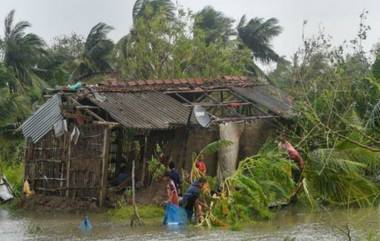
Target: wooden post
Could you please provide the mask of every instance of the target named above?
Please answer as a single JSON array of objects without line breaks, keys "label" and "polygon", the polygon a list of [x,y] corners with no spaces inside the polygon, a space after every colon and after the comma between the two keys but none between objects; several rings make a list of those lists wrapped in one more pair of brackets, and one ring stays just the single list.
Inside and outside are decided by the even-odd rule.
[{"label": "wooden post", "polygon": [[120,172],[121,164],[121,163],[123,160],[122,156],[123,152],[123,130],[120,128],[119,127],[116,131],[116,138],[117,148],[116,153],[115,170],[115,174],[117,174]]},{"label": "wooden post", "polygon": [[[30,138],[26,139],[24,147],[24,156],[23,160],[24,168],[24,176],[23,180],[25,183],[27,176],[26,178],[27,174],[29,175],[30,165],[29,167],[30,163],[29,162],[34,158],[30,157],[33,152],[33,145],[30,139],[28,139]],[[0,173],[0,174],[4,175],[4,173]],[[31,177],[27,177],[29,178]],[[30,181],[29,182],[30,184]]]},{"label": "wooden post", "polygon": [[[138,225],[142,225],[144,224],[139,215],[138,212],[136,204],[135,187],[135,159],[132,160],[132,174],[131,172],[132,178],[132,202],[134,213],[131,218],[130,226],[131,225],[133,227],[136,221]],[[137,158],[137,155],[136,156]]]},{"label": "wooden post", "polygon": [[69,192],[70,184],[70,170],[71,166],[70,168],[71,162],[71,141],[69,137],[68,140],[69,138],[68,143],[68,150],[67,155],[66,172],[66,197],[69,197],[70,190]]},{"label": "wooden post", "polygon": [[133,158],[132,163],[132,170],[131,174],[132,178],[132,203],[134,207],[136,203],[135,200],[135,161]]},{"label": "wooden post", "polygon": [[183,168],[184,170],[186,159],[185,161],[187,151],[188,137],[189,139],[190,125],[191,119],[193,112],[193,108],[191,108],[189,114],[187,121],[187,123],[185,127],[183,139],[181,145],[182,145],[181,150],[182,148],[182,152],[180,154],[180,158],[178,168]]},{"label": "wooden post", "polygon": [[[220,102],[223,103],[224,99],[223,92],[222,90],[220,93]],[[221,106],[221,116],[224,117],[224,106]]]},{"label": "wooden post", "polygon": [[102,157],[101,176],[100,184],[99,201],[99,206],[102,207],[105,199],[107,184],[108,168],[108,164],[109,144],[109,139],[110,129],[108,128],[104,128],[103,145]]},{"label": "wooden post", "polygon": [[141,178],[140,180],[143,186],[145,183],[145,178],[147,169],[148,155],[148,137],[147,133],[144,137],[144,143],[143,156],[142,161],[143,161],[142,165],[142,169]]},{"label": "wooden post", "polygon": [[64,194],[63,187],[65,178],[64,177],[64,169],[65,165],[64,161],[65,157],[65,151],[67,139],[69,139],[67,133],[65,133],[65,135],[63,137],[63,143],[61,147],[60,154],[61,165],[60,170],[60,191],[60,196],[64,196]]}]

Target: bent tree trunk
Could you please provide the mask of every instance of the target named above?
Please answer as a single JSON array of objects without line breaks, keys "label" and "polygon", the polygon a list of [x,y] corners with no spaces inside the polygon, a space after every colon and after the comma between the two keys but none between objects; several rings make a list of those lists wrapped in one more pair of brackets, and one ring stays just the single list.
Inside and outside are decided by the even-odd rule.
[{"label": "bent tree trunk", "polygon": [[227,123],[223,123],[219,125],[220,139],[225,140],[231,141],[233,143],[230,145],[224,146],[219,150],[218,157],[218,168],[217,173],[219,184],[226,178],[232,175],[236,170],[239,152],[239,142],[243,127],[241,122],[229,122]]}]

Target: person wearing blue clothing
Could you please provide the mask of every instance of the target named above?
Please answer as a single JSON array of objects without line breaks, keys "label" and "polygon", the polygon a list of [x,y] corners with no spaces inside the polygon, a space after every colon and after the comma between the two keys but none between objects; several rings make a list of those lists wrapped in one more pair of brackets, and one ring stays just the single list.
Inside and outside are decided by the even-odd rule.
[{"label": "person wearing blue clothing", "polygon": [[206,184],[207,180],[203,177],[202,177],[195,181],[194,181],[185,193],[180,201],[180,206],[184,208],[186,212],[188,220],[191,221],[194,212],[194,208],[195,204],[201,193],[202,187]]},{"label": "person wearing blue clothing", "polygon": [[169,169],[170,169],[168,173],[169,178],[173,181],[177,189],[177,192],[180,193],[181,179],[179,174],[175,167],[174,161],[173,163],[172,160],[169,164]]},{"label": "person wearing blue clothing", "polygon": [[125,166],[121,166],[120,171],[115,178],[111,181],[111,185],[114,186],[118,186],[122,184],[128,179],[129,175],[127,173],[126,168]]}]

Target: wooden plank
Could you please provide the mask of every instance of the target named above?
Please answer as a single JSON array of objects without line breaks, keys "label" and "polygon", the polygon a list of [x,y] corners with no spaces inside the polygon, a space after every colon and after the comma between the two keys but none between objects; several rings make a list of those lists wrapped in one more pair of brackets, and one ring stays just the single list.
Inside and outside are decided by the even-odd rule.
[{"label": "wooden plank", "polygon": [[111,128],[116,127],[120,125],[120,123],[116,122],[100,121],[93,121],[94,124],[99,125],[103,125],[111,127]]},{"label": "wooden plank", "polygon": [[66,172],[66,197],[69,197],[70,178],[71,155],[71,142],[72,141],[68,140],[68,151],[67,155]]},{"label": "wooden plank", "polygon": [[191,104],[184,104],[184,105],[189,107],[193,106],[198,105],[205,107],[212,107],[225,106],[229,106],[235,104],[239,104],[241,106],[252,105],[252,103],[243,102],[235,102],[219,103],[215,103],[203,102],[199,102],[197,103],[195,102]]},{"label": "wooden plank", "polygon": [[[104,119],[92,111],[88,109],[82,109],[86,112],[92,116],[96,119],[103,122],[107,122]],[[78,101],[71,97],[69,97],[71,101],[75,104],[79,106],[81,106],[81,105]]]},{"label": "wooden plank", "polygon": [[197,93],[214,92],[225,91],[230,90],[225,88],[215,89],[203,89],[197,88],[199,89],[191,90],[178,90],[166,91],[163,93],[168,94],[185,93]]},{"label": "wooden plank", "polygon": [[39,177],[41,178],[31,178],[31,180],[45,180],[60,181],[64,181],[67,179],[63,178],[49,178],[41,177],[43,178]]},{"label": "wooden plank", "polygon": [[[60,156],[61,160],[63,160],[65,159],[65,150],[67,142],[68,141],[70,141],[66,132],[63,138],[63,141]],[[61,189],[62,187],[63,189],[64,182],[67,179],[64,176],[64,171],[65,163],[62,161],[61,161],[60,178],[61,180],[59,185]],[[61,191],[60,196],[64,196],[64,193],[62,192]]]},{"label": "wooden plank", "polygon": [[81,190],[81,189],[85,190],[92,189],[90,190],[95,190],[99,188],[98,186],[94,187],[90,187],[84,186],[86,187],[76,187],[64,188],[66,187],[60,188],[44,188],[38,187],[34,189],[36,190],[48,192],[52,192],[61,191],[69,189],[76,190]]},{"label": "wooden plank", "polygon": [[218,119],[211,122],[223,122],[238,121],[242,121],[247,120],[245,121],[251,120],[268,119],[277,118],[281,118],[278,116],[254,116],[250,117],[234,117],[218,118]]},{"label": "wooden plank", "polygon": [[29,163],[26,163],[30,160],[29,155],[30,152],[33,147],[32,146],[30,140],[27,139],[25,143],[24,150],[23,162],[24,168],[24,174],[23,172],[24,178],[23,177],[25,183],[27,177],[26,176],[26,175],[29,171],[30,165],[29,167]]},{"label": "wooden plank", "polygon": [[77,109],[98,109],[100,108],[96,106],[82,105],[78,106],[80,105],[74,107]]},{"label": "wooden plank", "polygon": [[61,160],[47,159],[38,159],[34,161],[37,162],[41,162],[56,163],[60,163],[64,162]]},{"label": "wooden plank", "polygon": [[108,168],[108,159],[109,149],[109,145],[110,139],[109,141],[110,130],[109,128],[105,128],[104,130],[103,145],[102,157],[101,174],[101,179],[99,197],[99,206],[102,207],[105,199],[106,193],[107,182]]}]

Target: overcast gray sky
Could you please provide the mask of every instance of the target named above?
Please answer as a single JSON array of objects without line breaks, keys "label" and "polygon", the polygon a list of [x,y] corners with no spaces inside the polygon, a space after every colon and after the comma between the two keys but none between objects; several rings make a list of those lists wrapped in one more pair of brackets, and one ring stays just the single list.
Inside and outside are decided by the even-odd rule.
[{"label": "overcast gray sky", "polygon": [[[367,22],[372,28],[364,45],[368,49],[380,40],[380,16],[378,12],[380,8],[380,0],[231,0],[176,0],[181,5],[196,11],[207,5],[211,5],[223,12],[228,16],[238,20],[244,13],[249,17],[261,17],[265,18],[274,17],[278,18],[284,31],[273,43],[275,50],[282,55],[290,55],[301,45],[302,20],[308,20],[305,34],[310,35],[318,32],[322,25],[328,34],[333,36],[335,43],[354,38],[359,26],[359,16],[363,9],[367,9],[369,13]],[[0,17],[1,21],[11,9],[16,9],[16,20],[27,20],[33,24],[32,31],[43,37],[47,42],[51,42],[53,37],[74,32],[86,35],[91,27],[100,21],[106,22],[115,28],[110,35],[112,39],[117,40],[128,32],[132,23],[131,14],[134,0],[1,0]],[[0,25],[0,32],[4,27]]]}]

